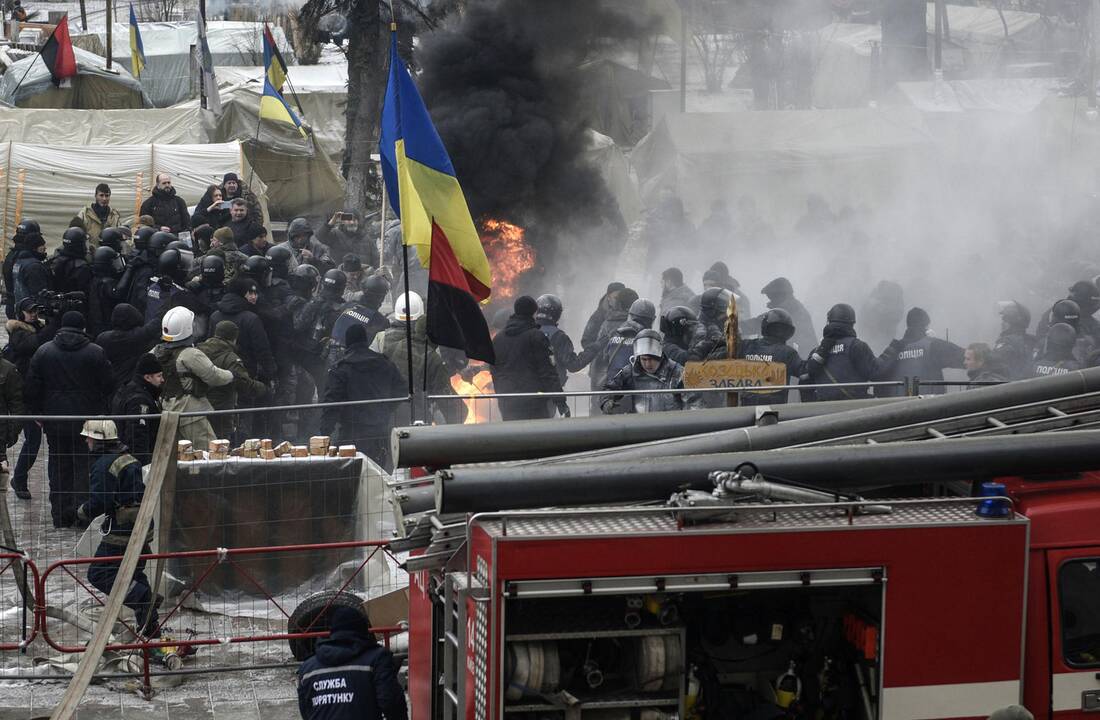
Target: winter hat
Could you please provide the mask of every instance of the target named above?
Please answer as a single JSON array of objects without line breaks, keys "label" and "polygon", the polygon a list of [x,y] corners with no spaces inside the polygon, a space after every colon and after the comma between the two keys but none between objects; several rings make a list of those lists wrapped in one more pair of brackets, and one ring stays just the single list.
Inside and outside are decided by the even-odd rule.
[{"label": "winter hat", "polygon": [[62,327],[69,328],[74,328],[82,331],[85,327],[85,320],[84,316],[80,311],[71,310],[64,313],[62,317]]},{"label": "winter hat", "polygon": [[159,362],[152,354],[146,353],[141,356],[138,360],[135,374],[138,376],[150,375],[162,372],[163,368]]},{"label": "winter hat", "polygon": [[365,327],[360,324],[354,324],[346,331],[345,338],[345,345],[349,348],[358,343],[365,342],[367,341],[367,332]]},{"label": "winter hat", "polygon": [[214,335],[217,337],[234,343],[239,337],[239,328],[234,322],[227,320],[222,320],[216,324]]},{"label": "winter hat", "polygon": [[349,631],[366,636],[371,636],[369,619],[364,612],[350,607],[340,606],[334,608],[329,615],[329,627],[332,632]]},{"label": "winter hat", "polygon": [[242,297],[251,290],[256,290],[258,293],[258,285],[252,278],[244,277],[235,277],[228,285],[226,289],[226,293],[238,295]]},{"label": "winter hat", "polygon": [[223,243],[230,243],[234,242],[234,235],[232,230],[227,227],[221,227],[214,231],[213,238]]},{"label": "winter hat", "polygon": [[236,173],[232,172],[228,172],[224,174],[222,184],[223,182],[223,186],[226,182],[233,181],[240,182],[239,178]]},{"label": "winter hat", "polygon": [[517,298],[514,304],[514,314],[518,316],[533,317],[537,310],[537,303],[535,299],[527,295],[524,295]]},{"label": "winter hat", "polygon": [[29,311],[33,308],[42,306],[33,297],[29,296],[19,301],[17,309],[19,313]]},{"label": "winter hat", "polygon": [[362,270],[362,265],[361,260],[357,255],[349,253],[343,257],[343,259],[339,269],[345,272],[358,272]]},{"label": "winter hat", "polygon": [[906,321],[907,327],[912,328],[927,328],[930,323],[930,317],[926,311],[919,307],[914,307],[907,312]]}]

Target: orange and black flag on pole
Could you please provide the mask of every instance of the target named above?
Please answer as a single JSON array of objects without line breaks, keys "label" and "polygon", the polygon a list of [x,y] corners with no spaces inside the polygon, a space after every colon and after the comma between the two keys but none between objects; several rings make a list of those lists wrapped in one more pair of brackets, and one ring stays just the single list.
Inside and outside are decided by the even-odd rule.
[{"label": "orange and black flag on pole", "polygon": [[401,221],[403,244],[416,248],[421,264],[429,268],[429,284],[426,317],[428,337],[438,345],[463,349],[468,357],[491,363],[495,361],[489,328],[477,303],[488,300],[491,292],[491,280],[489,264],[450,159],[409,72],[398,55],[396,32],[392,32],[390,70],[382,113],[380,151],[384,179],[391,206]]}]

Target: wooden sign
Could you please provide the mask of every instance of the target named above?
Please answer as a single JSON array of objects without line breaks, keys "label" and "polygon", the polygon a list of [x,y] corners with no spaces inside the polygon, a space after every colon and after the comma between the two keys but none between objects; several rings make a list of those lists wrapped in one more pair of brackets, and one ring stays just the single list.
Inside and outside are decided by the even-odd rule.
[{"label": "wooden sign", "polygon": [[[765,362],[736,359],[734,360],[715,360],[686,363],[684,371],[684,384],[686,388],[759,388],[785,385],[787,380],[787,369],[784,364],[775,362]],[[736,405],[736,393],[731,393],[728,404],[732,406]]]}]

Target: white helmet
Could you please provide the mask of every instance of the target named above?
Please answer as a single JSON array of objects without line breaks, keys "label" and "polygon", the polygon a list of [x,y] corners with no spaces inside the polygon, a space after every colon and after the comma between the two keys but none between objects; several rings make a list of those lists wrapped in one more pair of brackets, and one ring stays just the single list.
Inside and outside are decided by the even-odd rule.
[{"label": "white helmet", "polygon": [[[396,318],[400,321],[417,321],[424,313],[423,300],[416,292],[408,292],[409,301],[407,303],[405,294],[400,295],[395,304],[395,308]],[[411,317],[407,314],[411,312]]]},{"label": "white helmet", "polygon": [[86,420],[83,426],[81,434],[82,436],[96,440],[106,441],[118,439],[117,428],[115,422],[111,420]]},{"label": "white helmet", "polygon": [[170,309],[164,316],[162,322],[162,339],[166,342],[174,342],[189,339],[193,332],[194,312],[182,306]]}]

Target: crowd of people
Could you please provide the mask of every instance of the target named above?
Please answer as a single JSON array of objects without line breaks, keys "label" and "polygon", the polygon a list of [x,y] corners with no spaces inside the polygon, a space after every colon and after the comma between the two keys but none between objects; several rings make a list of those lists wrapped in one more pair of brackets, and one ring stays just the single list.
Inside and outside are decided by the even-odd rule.
[{"label": "crowd of people", "polygon": [[[59,416],[115,416],[120,443],[141,464],[150,462],[162,409],[193,413],[180,419],[179,438],[204,449],[217,437],[237,443],[247,437],[295,438],[329,434],[338,444],[351,444],[386,466],[397,403],[337,405],[286,412],[239,412],[244,409],[408,397],[406,321],[414,325],[413,367],[432,371],[431,393],[450,393],[449,376],[425,338],[423,300],[414,293],[392,297],[390,270],[380,267],[376,242],[367,239],[358,212],[340,211],[318,229],[305,217],[288,223],[285,242],[271,243],[257,199],[233,172],[207,191],[192,213],[173,187],[171,175],[161,173],[133,228],[123,225],[106,183],[96,186],[93,201],[76,213],[51,256],[39,222],[26,217],[19,223],[2,267],[8,340],[0,364],[0,412],[41,416],[42,422],[10,423],[5,438],[10,449],[23,437],[12,475],[12,489],[21,500],[32,497],[27,478],[46,434],[51,515],[56,528],[85,524],[76,510],[87,489],[91,461],[79,423]],[[391,301],[396,312],[389,318],[381,307]]]}]

